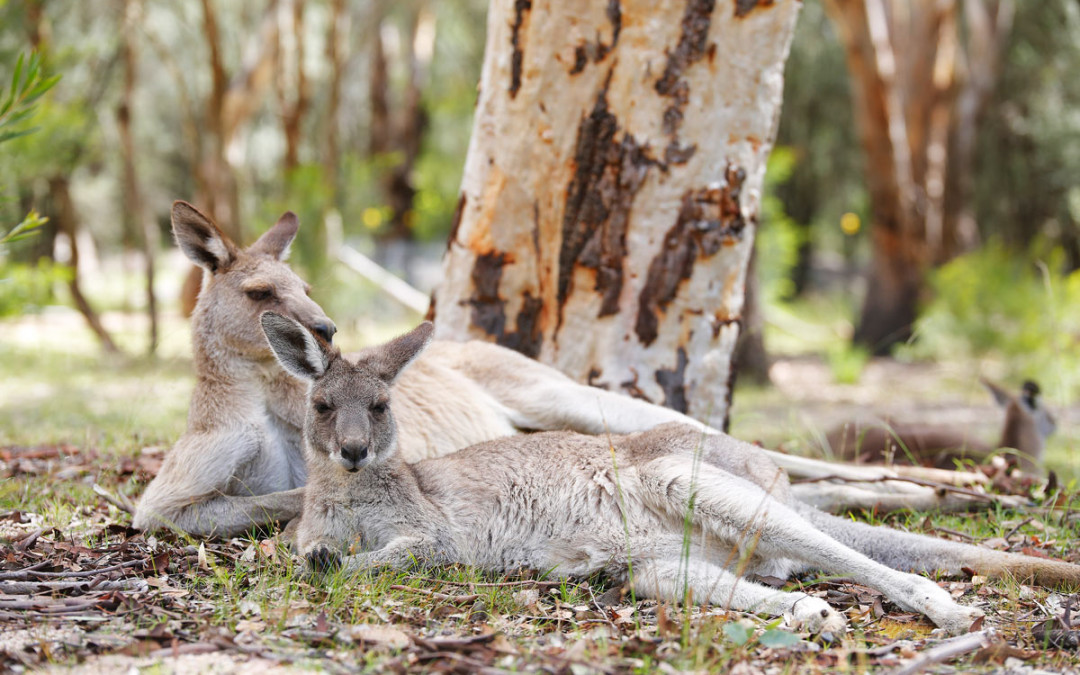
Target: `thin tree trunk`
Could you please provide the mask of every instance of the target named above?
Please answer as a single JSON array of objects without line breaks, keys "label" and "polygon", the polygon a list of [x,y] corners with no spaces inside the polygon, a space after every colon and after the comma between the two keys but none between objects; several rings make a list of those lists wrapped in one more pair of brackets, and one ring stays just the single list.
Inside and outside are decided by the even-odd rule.
[{"label": "thin tree trunk", "polygon": [[423,134],[427,125],[427,115],[423,105],[423,93],[433,48],[435,25],[434,15],[420,4],[409,17],[409,28],[401,44],[401,58],[408,73],[405,89],[399,97],[399,105],[393,106],[389,77],[390,66],[381,31],[374,43],[370,89],[372,113],[370,148],[373,155],[386,155],[393,152],[393,165],[382,179],[384,199],[390,210],[390,221],[380,237],[382,243],[412,240],[412,210],[416,191],[411,177],[420,153]]},{"label": "thin tree trunk", "polygon": [[[200,149],[200,160],[195,167],[200,194],[196,195],[195,202],[236,242],[244,241],[239,215],[239,195],[235,174],[227,158],[228,147],[258,109],[270,84],[275,68],[278,39],[278,0],[268,0],[258,33],[250,38],[253,44],[245,52],[252,56],[243,65],[240,72],[230,77],[224,62],[217,14],[213,0],[201,0],[203,15],[203,34],[210,56],[211,89],[205,104],[205,122],[209,143]],[[202,269],[193,266],[184,283],[181,294],[182,311],[188,316],[193,311],[201,285]]]},{"label": "thin tree trunk", "polygon": [[136,29],[140,22],[141,6],[139,0],[124,0],[123,53],[125,68],[125,75],[122,101],[117,113],[123,170],[124,217],[131,223],[130,230],[136,233],[143,257],[146,287],[147,314],[149,322],[148,352],[151,356],[155,353],[158,341],[158,316],[156,296],[154,289],[155,267],[155,252],[157,244],[157,232],[145,209],[139,184],[135,160],[136,154],[131,121],[137,76],[138,58],[135,41]]},{"label": "thin tree trunk", "polygon": [[[893,345],[910,337],[928,270],[976,244],[979,235],[969,208],[976,122],[994,80],[1001,46],[1011,15],[1011,4],[984,0],[827,0],[826,6],[845,46],[856,114],[866,160],[872,227],[873,261],[869,271],[868,290],[854,340],[886,355]],[[959,1],[965,2],[966,31],[959,30]]]},{"label": "thin tree trunk", "polygon": [[734,359],[736,374],[741,378],[746,378],[757,384],[767,384],[770,380],[769,374],[770,360],[764,341],[764,318],[758,272],[758,257],[756,241],[747,266],[742,322]]},{"label": "thin tree trunk", "polygon": [[77,236],[79,225],[79,218],[70,191],[70,184],[67,176],[57,175],[49,179],[50,193],[54,202],[56,212],[54,217],[59,231],[64,233],[70,239],[71,253],[71,277],[68,284],[75,306],[100,341],[104,350],[109,353],[117,355],[120,351],[109,333],[103,325],[98,314],[92,307],[82,291],[79,274],[79,252]]},{"label": "thin tree trunk", "polygon": [[339,167],[341,154],[339,147],[339,118],[344,67],[343,44],[347,44],[348,26],[344,0],[331,0],[331,12],[326,40],[326,58],[330,68],[330,75],[327,87],[328,100],[324,125],[325,137],[323,152],[323,165],[324,179],[331,191],[331,198],[327,207],[339,207]]},{"label": "thin tree trunk", "polygon": [[299,166],[299,152],[302,124],[307,111],[310,97],[308,83],[303,65],[305,48],[303,25],[304,0],[289,0],[282,9],[282,25],[278,32],[278,62],[276,78],[279,102],[282,112],[282,122],[286,145],[284,160],[284,168],[287,173]]},{"label": "thin tree trunk", "polygon": [[487,45],[476,114],[458,209],[432,311],[440,338],[492,340],[554,365],[575,379],[662,403],[722,427],[730,404],[731,358],[739,331],[746,269],[756,223],[765,164],[774,137],[782,91],[783,69],[799,5],[795,2],[629,1],[586,4],[493,0],[489,13]]}]

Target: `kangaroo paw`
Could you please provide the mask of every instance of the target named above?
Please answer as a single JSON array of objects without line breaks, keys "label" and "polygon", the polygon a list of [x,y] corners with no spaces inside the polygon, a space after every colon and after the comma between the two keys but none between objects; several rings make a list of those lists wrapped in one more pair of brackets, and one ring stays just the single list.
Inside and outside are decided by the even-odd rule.
[{"label": "kangaroo paw", "polygon": [[958,604],[948,592],[929,579],[909,574],[909,585],[902,595],[891,597],[894,602],[904,608],[925,614],[933,623],[950,634],[959,635],[967,632],[974,621],[985,614],[979,609]]},{"label": "kangaroo paw", "polygon": [[824,601],[818,598],[807,596],[796,601],[792,609],[792,624],[794,628],[816,634],[834,633],[837,637],[843,635],[847,627],[847,622],[844,616]]},{"label": "kangaroo paw", "polygon": [[961,635],[967,633],[975,620],[985,615],[983,611],[977,608],[965,606],[953,603],[951,607],[936,608],[933,612],[927,610],[927,616],[939,627],[951,635]]},{"label": "kangaroo paw", "polygon": [[310,551],[305,556],[305,575],[310,577],[322,575],[333,571],[341,567],[342,561],[341,555],[337,552],[323,545],[319,545]]}]

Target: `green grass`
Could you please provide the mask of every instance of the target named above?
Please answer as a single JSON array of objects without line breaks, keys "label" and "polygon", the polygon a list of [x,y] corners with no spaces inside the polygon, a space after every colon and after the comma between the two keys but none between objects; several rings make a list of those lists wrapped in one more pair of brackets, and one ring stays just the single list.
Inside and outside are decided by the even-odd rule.
[{"label": "green grass", "polygon": [[[593,602],[611,587],[602,577],[546,585],[491,586],[535,577],[488,575],[466,566],[408,572],[382,571],[308,579],[282,542],[262,534],[206,544],[207,570],[200,566],[197,541],[160,536],[152,546],[171,552],[163,583],[188,595],[175,600],[152,594],[145,600],[181,618],[138,611],[93,629],[123,636],[164,623],[194,641],[219,633],[252,635],[258,645],[300,667],[377,671],[404,658],[403,653],[380,645],[350,643],[345,637],[353,625],[393,626],[413,636],[464,638],[494,631],[502,635],[494,666],[514,670],[539,667],[587,672],[590,666],[645,674],[663,668],[723,672],[743,661],[787,673],[845,668],[857,673],[872,669],[863,656],[844,657],[887,641],[877,620],[856,618],[842,648],[797,652],[765,646],[773,620],[693,606],[661,608],[646,601],[601,610]],[[0,323],[0,446],[62,444],[74,456],[41,474],[20,474],[0,480],[0,513],[18,510],[38,514],[43,525],[60,529],[60,539],[99,549],[123,539],[105,529],[107,522],[129,522],[126,515],[100,501],[91,488],[95,481],[134,500],[144,486],[122,463],[149,446],[168,447],[183,430],[193,378],[184,345],[186,330],[181,321],[170,321],[161,358],[102,362],[91,339],[78,323],[42,321],[40,330],[28,331],[23,323]],[[962,533],[976,541],[1003,537],[1032,546],[1052,539],[1055,543],[1039,549],[1059,557],[1074,555],[1080,538],[1079,522],[1060,523],[1060,514],[1038,509],[1023,514],[1000,509],[972,516],[911,513],[856,515],[870,522],[945,536]],[[797,411],[808,406],[776,390],[738,390],[733,430],[737,436],[777,443],[805,440],[825,427]],[[991,598],[994,620],[1014,641],[1031,648],[1030,625],[1001,620],[1029,612],[1034,601],[1045,603],[1051,593],[1005,581],[987,583],[988,596],[969,589],[963,600]],[[942,368],[943,393],[968,401],[983,394],[965,388],[962,368]],[[1048,669],[1080,666],[1075,655],[1053,651],[1032,662]],[[892,405],[920,388],[892,382],[874,401]],[[1051,446],[1051,463],[1062,461],[1073,439],[1064,428]],[[787,588],[825,589],[814,577],[793,580]],[[750,630],[745,640],[732,639],[731,621],[745,621]],[[86,657],[84,652],[58,650],[52,658],[61,663]],[[519,592],[528,587],[538,591],[538,603],[524,607]],[[129,348],[139,345],[138,326],[120,335]],[[997,664],[974,665],[966,658],[957,667],[993,671]],[[329,627],[329,635],[318,635],[319,626]],[[92,450],[97,459],[82,462]]]}]

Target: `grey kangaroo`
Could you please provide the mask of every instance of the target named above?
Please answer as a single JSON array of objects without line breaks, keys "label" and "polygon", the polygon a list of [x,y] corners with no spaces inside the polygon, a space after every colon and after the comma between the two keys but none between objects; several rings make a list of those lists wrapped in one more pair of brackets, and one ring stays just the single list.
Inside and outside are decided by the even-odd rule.
[{"label": "grey kangaroo", "polygon": [[[266,523],[291,520],[300,513],[305,472],[300,443],[306,388],[283,372],[274,358],[259,327],[259,313],[269,310],[294,318],[329,342],[336,328],[319,306],[307,296],[308,286],[284,262],[299,225],[295,216],[287,213],[253,245],[245,249],[235,244],[208,218],[186,202],[173,204],[172,228],[182,252],[204,268],[204,284],[191,322],[196,381],[186,429],[141,499],[133,523],[140,529],[172,528],[196,535],[234,536]],[[627,433],[674,421],[701,425],[674,410],[574,382],[560,372],[506,348],[479,341],[461,343],[436,341],[395,384],[395,413],[402,426],[399,443],[402,458],[408,462],[445,455],[472,444],[524,431],[568,429],[586,433]],[[879,468],[851,467],[755,449],[747,443],[743,450],[765,454],[782,467],[809,476],[835,475],[873,479],[889,473]]]},{"label": "grey kangaroo", "polygon": [[1039,384],[1029,380],[1024,382],[1019,395],[1014,395],[988,380],[981,381],[1005,413],[1003,427],[997,444],[987,444],[954,427],[913,423],[849,423],[830,431],[826,438],[832,452],[839,457],[860,462],[883,462],[890,458],[897,462],[910,462],[942,468],[956,468],[958,460],[967,459],[982,462],[999,449],[1006,448],[1014,450],[1012,461],[1028,472],[1037,471],[1041,465],[1046,440],[1056,429],[1056,421],[1041,400]]},{"label": "grey kangaroo", "polygon": [[[796,592],[779,592],[740,577],[752,574],[786,577],[805,568],[845,575],[878,589],[904,609],[921,612],[950,633],[965,632],[982,611],[957,604],[948,593],[929,579],[894,569],[959,571],[964,565],[995,574],[1010,573],[1052,583],[1080,583],[1080,566],[988,550],[856,523],[824,514],[791,498],[785,473],[765,456],[727,436],[705,434],[699,427],[673,423],[630,435],[591,436],[565,431],[507,437],[466,448],[447,457],[406,464],[399,453],[391,387],[429,342],[433,327],[428,323],[351,361],[292,319],[268,312],[260,318],[269,343],[285,371],[309,383],[309,403],[303,427],[309,481],[296,542],[314,569],[337,562],[349,572],[379,566],[437,565],[458,562],[500,571],[528,567],[570,576],[603,572],[617,580],[628,580],[640,595],[678,602],[687,588],[693,600],[772,614],[791,614],[795,623],[813,631],[838,631],[847,625],[843,616],[820,599]],[[365,552],[340,557],[356,541]],[[692,527],[684,554],[684,527],[688,515]]]}]

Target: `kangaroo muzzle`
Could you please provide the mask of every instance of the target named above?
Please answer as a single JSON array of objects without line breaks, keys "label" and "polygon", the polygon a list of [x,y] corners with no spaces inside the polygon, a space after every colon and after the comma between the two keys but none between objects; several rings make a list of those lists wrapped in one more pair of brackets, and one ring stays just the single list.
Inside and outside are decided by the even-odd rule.
[{"label": "kangaroo muzzle", "polygon": [[342,444],[340,449],[341,461],[344,468],[351,472],[357,471],[367,459],[368,455],[368,443],[361,441],[352,441]]}]

